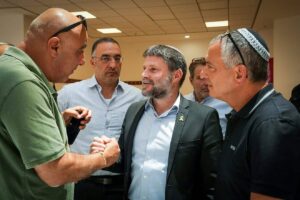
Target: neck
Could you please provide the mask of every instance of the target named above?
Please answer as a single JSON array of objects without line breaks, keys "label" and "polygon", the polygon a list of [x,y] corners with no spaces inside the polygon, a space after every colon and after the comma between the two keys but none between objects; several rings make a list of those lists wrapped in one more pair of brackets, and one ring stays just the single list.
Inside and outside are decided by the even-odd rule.
[{"label": "neck", "polygon": [[197,96],[195,92],[194,93],[195,101],[199,102],[200,104],[206,97],[201,96]]},{"label": "neck", "polygon": [[260,82],[258,83],[250,83],[242,87],[238,88],[237,89],[235,93],[234,91],[234,95],[231,95],[231,98],[227,100],[227,101],[232,108],[236,111],[238,112],[261,90],[268,85],[264,82]]},{"label": "neck", "polygon": [[159,99],[153,98],[152,97],[152,101],[154,108],[158,115],[159,115],[170,109],[174,104],[177,98],[179,93],[178,92],[176,93],[171,94]]},{"label": "neck", "polygon": [[104,83],[100,83],[98,80],[98,84],[101,85],[101,92],[104,98],[108,99],[112,98],[112,96],[114,92],[116,87],[117,87],[117,83],[110,84]]}]

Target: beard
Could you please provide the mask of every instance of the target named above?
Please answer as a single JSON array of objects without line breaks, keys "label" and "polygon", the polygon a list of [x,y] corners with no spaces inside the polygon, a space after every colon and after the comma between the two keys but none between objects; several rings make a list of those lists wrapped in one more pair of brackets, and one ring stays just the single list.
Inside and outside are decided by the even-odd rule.
[{"label": "beard", "polygon": [[151,90],[148,91],[143,88],[142,89],[142,94],[147,97],[158,99],[164,98],[168,93],[170,90],[171,83],[172,79],[172,75],[170,73],[165,79],[156,84],[151,80],[144,80],[142,81],[148,83],[146,84],[151,84],[153,86]]}]

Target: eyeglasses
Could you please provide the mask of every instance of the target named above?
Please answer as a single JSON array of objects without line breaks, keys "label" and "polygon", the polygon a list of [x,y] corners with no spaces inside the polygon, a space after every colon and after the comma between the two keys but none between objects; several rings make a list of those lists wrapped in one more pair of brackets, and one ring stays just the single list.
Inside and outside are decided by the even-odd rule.
[{"label": "eyeglasses", "polygon": [[223,34],[222,37],[228,36],[228,37],[231,41],[236,49],[242,61],[242,64],[245,65],[245,62],[240,50],[237,45],[230,33],[231,32],[227,32]]},{"label": "eyeglasses", "polygon": [[76,27],[80,25],[81,23],[85,28],[87,31],[87,26],[86,19],[81,15],[77,15],[77,17],[81,20],[75,23],[65,27],[61,29],[52,35],[51,37],[54,37],[60,34],[60,33],[67,32]]},{"label": "eyeglasses", "polygon": [[192,59],[192,63],[204,65],[206,65],[206,61],[204,57],[199,57],[201,58],[194,58]]},{"label": "eyeglasses", "polygon": [[91,58],[98,59],[103,63],[105,63],[105,64],[110,62],[114,60],[115,62],[119,64],[120,63],[124,60],[123,59],[120,55],[113,56],[105,55],[100,56],[102,57],[98,57],[94,56]]}]

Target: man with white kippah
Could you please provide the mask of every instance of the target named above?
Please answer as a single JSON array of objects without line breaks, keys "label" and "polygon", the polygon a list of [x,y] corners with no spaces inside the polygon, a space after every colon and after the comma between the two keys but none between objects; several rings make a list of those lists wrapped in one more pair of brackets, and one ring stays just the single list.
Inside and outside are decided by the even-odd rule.
[{"label": "man with white kippah", "polygon": [[298,190],[299,186],[300,162],[300,117],[295,107],[273,88],[272,84],[268,84],[268,63],[270,55],[268,48],[265,42],[257,33],[250,29],[242,28],[218,36],[211,41],[208,49],[207,64],[205,72],[208,77],[208,85],[211,96],[227,102],[234,110],[227,116],[228,120],[225,140],[222,153],[219,160],[218,173],[216,192],[216,198],[224,200],[269,199],[300,199]]}]

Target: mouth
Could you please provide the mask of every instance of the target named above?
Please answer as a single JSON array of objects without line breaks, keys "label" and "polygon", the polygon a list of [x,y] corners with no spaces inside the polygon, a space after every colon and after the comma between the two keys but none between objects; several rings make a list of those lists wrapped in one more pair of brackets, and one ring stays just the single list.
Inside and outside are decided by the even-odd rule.
[{"label": "mouth", "polygon": [[105,74],[112,76],[117,76],[119,74],[115,71],[110,71]]},{"label": "mouth", "polygon": [[142,82],[142,84],[152,84],[152,81],[151,80],[143,79]]}]

